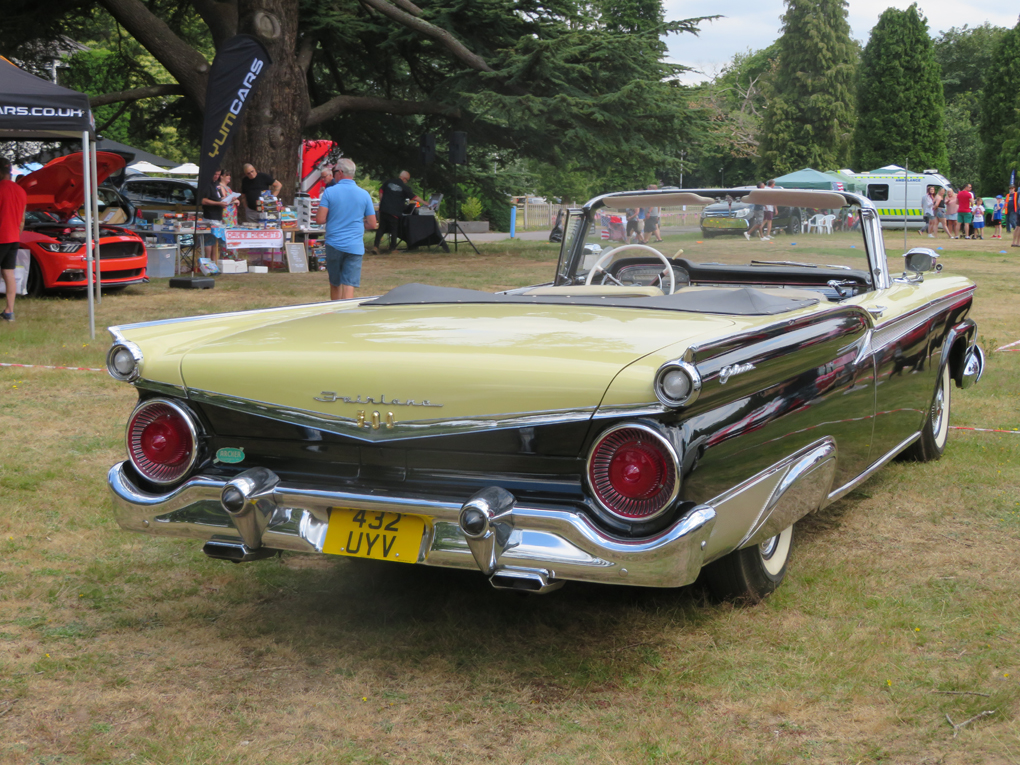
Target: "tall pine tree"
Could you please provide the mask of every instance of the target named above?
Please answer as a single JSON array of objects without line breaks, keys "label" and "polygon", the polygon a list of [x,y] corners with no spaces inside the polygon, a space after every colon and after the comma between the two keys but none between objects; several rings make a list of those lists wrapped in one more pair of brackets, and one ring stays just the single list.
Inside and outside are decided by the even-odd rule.
[{"label": "tall pine tree", "polygon": [[779,53],[778,67],[767,92],[769,103],[764,116],[760,147],[760,167],[765,175],[778,175],[808,166],[823,170],[848,166],[855,114],[853,87],[858,50],[851,39],[845,0],[785,0],[787,9],[783,17],[782,35],[777,42]]},{"label": "tall pine tree", "polygon": [[1020,102],[1017,98],[1016,89],[1020,79],[1020,20],[1017,25],[1000,39],[996,47],[990,71],[985,86],[980,133],[983,144],[981,167],[981,192],[986,195],[999,193],[1005,190],[1012,171],[1016,170],[1020,176]]},{"label": "tall pine tree", "polygon": [[861,172],[890,164],[900,164],[915,169],[936,168],[947,175],[950,171],[946,142],[944,119],[945,102],[941,78],[941,69],[935,58],[933,44],[928,32],[927,20],[920,15],[915,4],[904,11],[889,7],[881,16],[861,56],[857,93],[858,115],[854,134],[853,167]]}]

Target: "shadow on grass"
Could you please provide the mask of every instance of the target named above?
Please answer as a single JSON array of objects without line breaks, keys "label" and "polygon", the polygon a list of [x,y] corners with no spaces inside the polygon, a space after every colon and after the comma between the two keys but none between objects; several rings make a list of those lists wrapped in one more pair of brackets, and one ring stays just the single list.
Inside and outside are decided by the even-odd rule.
[{"label": "shadow on grass", "polygon": [[411,671],[424,664],[439,664],[461,675],[494,670],[528,682],[544,677],[569,686],[610,686],[654,659],[665,638],[663,626],[673,633],[697,628],[714,617],[698,587],[663,590],[568,582],[564,588],[550,595],[534,596],[494,590],[480,573],[330,558],[315,567],[293,570],[287,557],[255,564],[260,568],[232,583],[216,623],[225,642],[257,638],[290,645],[313,661],[326,663],[383,661],[392,672]]}]

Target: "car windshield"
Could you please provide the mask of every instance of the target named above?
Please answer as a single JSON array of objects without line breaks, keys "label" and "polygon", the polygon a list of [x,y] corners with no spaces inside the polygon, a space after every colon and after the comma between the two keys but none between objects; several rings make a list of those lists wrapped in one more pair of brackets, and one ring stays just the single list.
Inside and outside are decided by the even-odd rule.
[{"label": "car windshield", "polygon": [[[773,205],[766,206],[729,201],[697,206],[691,205],[638,207],[621,198],[595,212],[593,224],[586,233],[584,258],[578,268],[578,274],[586,274],[603,252],[629,243],[644,245],[669,258],[681,258],[694,262],[753,267],[780,266],[862,270],[868,270],[867,255],[861,230],[859,209],[850,205],[824,209]],[[643,253],[655,258],[655,253],[636,248],[619,253],[624,258],[641,257]]]}]

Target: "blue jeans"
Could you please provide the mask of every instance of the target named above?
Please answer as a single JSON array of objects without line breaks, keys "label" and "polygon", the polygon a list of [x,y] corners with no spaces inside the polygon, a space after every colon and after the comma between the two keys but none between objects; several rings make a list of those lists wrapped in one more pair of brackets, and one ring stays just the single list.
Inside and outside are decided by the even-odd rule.
[{"label": "blue jeans", "polygon": [[326,244],[326,268],[330,285],[334,287],[345,285],[356,287],[360,287],[360,277],[363,255],[345,252]]}]

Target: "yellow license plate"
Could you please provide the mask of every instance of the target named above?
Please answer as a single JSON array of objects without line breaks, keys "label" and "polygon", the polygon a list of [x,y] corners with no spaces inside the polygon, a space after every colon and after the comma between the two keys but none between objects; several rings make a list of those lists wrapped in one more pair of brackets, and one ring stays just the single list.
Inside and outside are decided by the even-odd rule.
[{"label": "yellow license plate", "polygon": [[330,513],[329,523],[323,549],[323,553],[410,563],[417,562],[425,527],[425,520],[419,516],[396,513],[333,508]]}]

